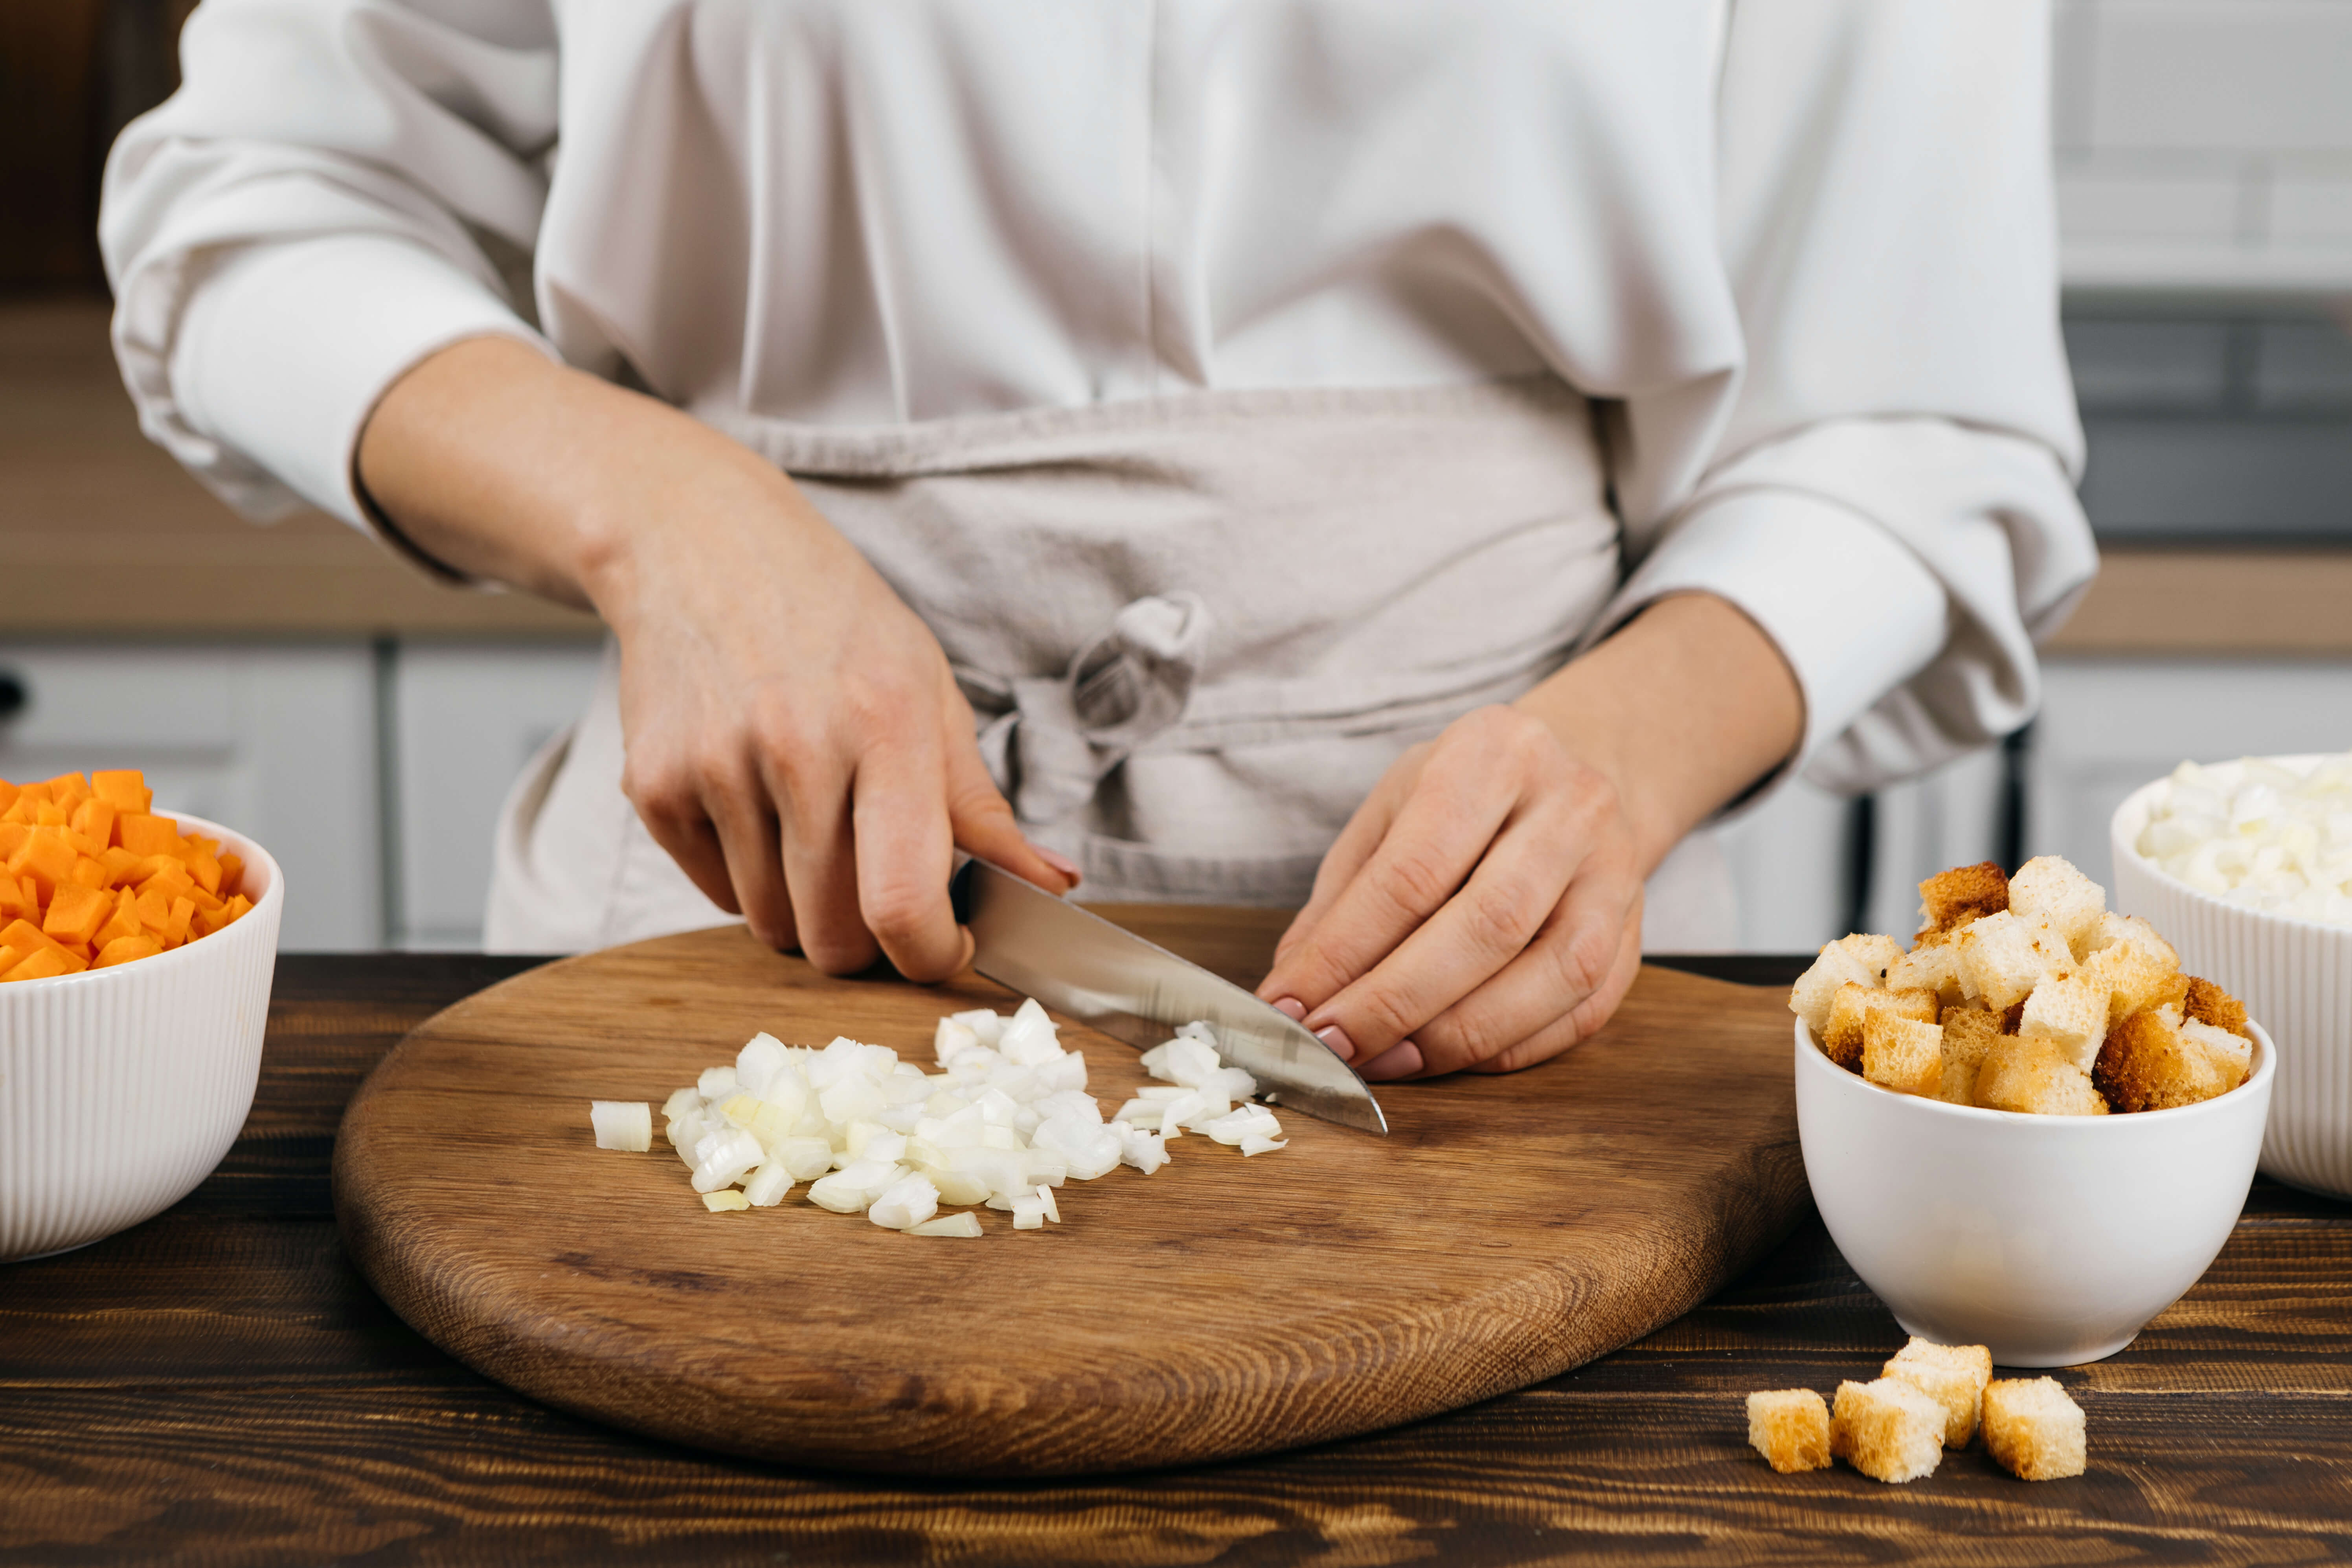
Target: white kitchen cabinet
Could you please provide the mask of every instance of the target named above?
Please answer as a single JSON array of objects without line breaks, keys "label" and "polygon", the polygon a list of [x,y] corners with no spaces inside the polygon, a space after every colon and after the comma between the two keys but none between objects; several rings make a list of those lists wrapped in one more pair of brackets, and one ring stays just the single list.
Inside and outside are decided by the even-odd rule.
[{"label": "white kitchen cabinet", "polygon": [[2113,877],[2107,826],[2114,811],[2133,790],[2189,759],[2210,762],[2253,754],[2352,750],[2352,664],[2332,661],[2088,659],[2046,661],[2043,708],[2032,731],[2028,764],[2027,853],[2062,855],[2104,883]]},{"label": "white kitchen cabinet", "polygon": [[0,721],[0,776],[21,781],[100,768],[142,767],[162,804],[245,832],[268,847],[286,873],[288,894],[280,941],[287,951],[362,950],[381,945],[383,888],[373,706],[373,656],[364,643],[254,647],[0,643],[0,671],[20,682],[27,701],[14,717]]},{"label": "white kitchen cabinet", "polygon": [[602,653],[596,643],[550,645],[406,643],[394,651],[387,689],[394,763],[394,861],[399,868],[392,920],[393,945],[414,949],[475,950],[480,945],[497,816],[508,792],[531,755],[577,718],[585,706]]}]

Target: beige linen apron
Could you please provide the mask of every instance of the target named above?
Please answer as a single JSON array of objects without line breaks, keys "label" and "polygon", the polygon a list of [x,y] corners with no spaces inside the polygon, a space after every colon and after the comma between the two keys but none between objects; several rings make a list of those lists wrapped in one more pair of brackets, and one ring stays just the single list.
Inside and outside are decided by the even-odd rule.
[{"label": "beige linen apron", "polygon": [[[786,469],[937,634],[978,717],[983,756],[1034,839],[1076,859],[1090,900],[1288,905],[1303,901],[1322,853],[1391,762],[1473,707],[1515,699],[1563,663],[1619,580],[1618,528],[1603,500],[1604,468],[1585,400],[1554,379],[1431,388],[1207,394],[855,432],[723,416],[712,423]],[[576,951],[726,921],[648,837],[622,795],[616,661],[611,655],[587,715],[519,781],[500,823],[486,941],[493,951]],[[1735,911],[1721,851],[1703,834],[1682,846],[1652,879],[1643,944],[1657,951],[1731,947]]]}]

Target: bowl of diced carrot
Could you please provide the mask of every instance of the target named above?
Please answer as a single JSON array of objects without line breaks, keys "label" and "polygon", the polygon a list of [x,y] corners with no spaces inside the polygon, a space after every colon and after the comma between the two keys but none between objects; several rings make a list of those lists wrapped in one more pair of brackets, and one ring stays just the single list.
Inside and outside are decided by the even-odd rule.
[{"label": "bowl of diced carrot", "polygon": [[217,1166],[242,1126],[254,1095],[284,897],[283,877],[269,854],[248,837],[190,816],[157,809],[141,773],[124,769],[19,784],[0,780],[0,1261],[42,1256],[90,1243],[152,1216],[182,1198]]}]

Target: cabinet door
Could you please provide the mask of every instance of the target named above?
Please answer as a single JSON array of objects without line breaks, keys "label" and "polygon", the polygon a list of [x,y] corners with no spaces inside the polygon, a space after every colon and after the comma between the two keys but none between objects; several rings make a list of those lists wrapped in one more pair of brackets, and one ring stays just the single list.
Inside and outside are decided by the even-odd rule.
[{"label": "cabinet door", "polygon": [[2045,695],[2029,752],[2028,853],[2063,855],[2095,879],[2112,884],[2109,820],[2123,799],[2142,784],[2171,772],[2184,758],[2210,763],[2247,755],[2342,751],[2352,746],[2352,664],[2326,661],[2211,660],[2052,660],[2044,666]]},{"label": "cabinet door", "polygon": [[288,899],[279,943],[287,951],[352,951],[381,946],[383,908],[372,653],[364,644],[257,647],[0,644],[0,670],[21,684],[26,702],[14,717],[0,721],[0,776],[21,780],[99,768],[143,768],[161,804],[247,833],[270,851],[286,874]]},{"label": "cabinet door", "polygon": [[454,645],[404,643],[394,657],[390,701],[395,766],[397,866],[394,945],[415,949],[478,949],[480,943],[497,819],[509,790],[535,752],[576,719],[585,706],[602,655],[598,645]]}]

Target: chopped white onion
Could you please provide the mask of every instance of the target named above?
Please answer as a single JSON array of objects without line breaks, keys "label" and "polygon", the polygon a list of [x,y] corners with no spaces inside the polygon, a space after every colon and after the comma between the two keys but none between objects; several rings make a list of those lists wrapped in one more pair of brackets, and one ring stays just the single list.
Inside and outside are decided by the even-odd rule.
[{"label": "chopped white onion", "polygon": [[1040,1184],[1035,1190],[1035,1194],[1043,1203],[1045,1215],[1048,1221],[1058,1224],[1061,1218],[1053,1190],[1050,1186]]},{"label": "chopped white onion", "polygon": [[1034,1194],[1013,1197],[1010,1205],[1015,1229],[1040,1229],[1045,1225],[1045,1211],[1044,1200]]},{"label": "chopped white onion", "polygon": [[874,1224],[901,1231],[929,1219],[937,1213],[940,1194],[933,1184],[923,1175],[910,1173],[894,1184],[872,1202],[866,1214]]},{"label": "chopped white onion", "polygon": [[647,1152],[651,1147],[651,1108],[648,1103],[598,1100],[591,1102],[592,1128],[597,1148],[633,1152]]},{"label": "chopped white onion", "polygon": [[939,1217],[907,1228],[905,1234],[915,1236],[975,1238],[982,1237],[984,1232],[977,1217],[967,1211],[952,1215]]},{"label": "chopped white onion", "polygon": [[739,1189],[729,1188],[703,1194],[702,1201],[707,1210],[714,1213],[746,1210],[750,1205],[748,1196]]}]

